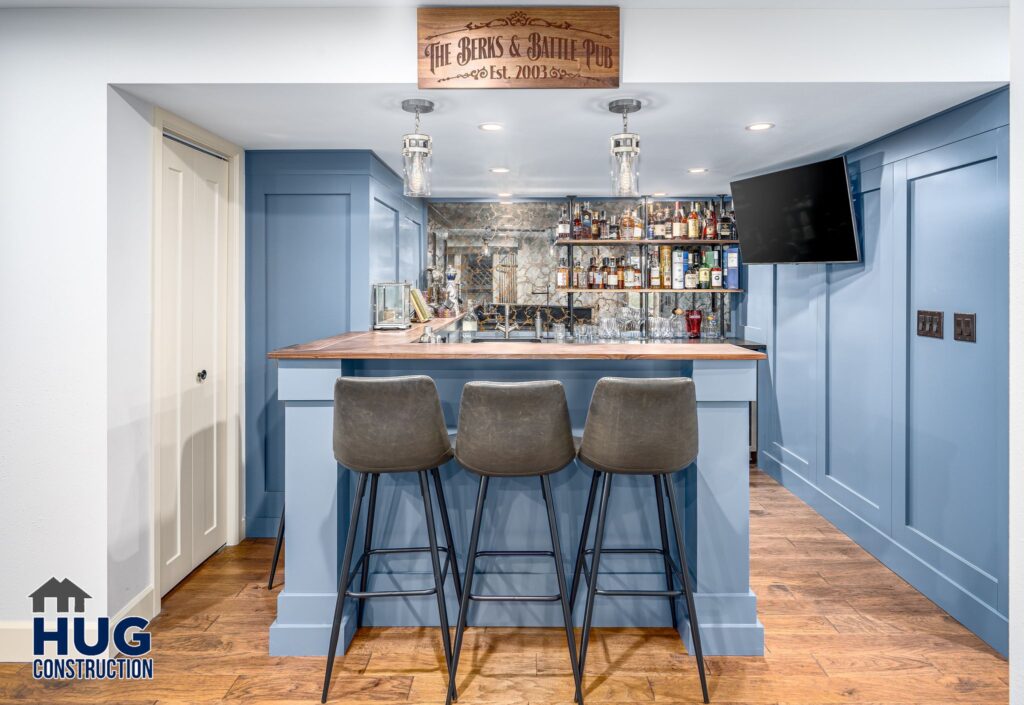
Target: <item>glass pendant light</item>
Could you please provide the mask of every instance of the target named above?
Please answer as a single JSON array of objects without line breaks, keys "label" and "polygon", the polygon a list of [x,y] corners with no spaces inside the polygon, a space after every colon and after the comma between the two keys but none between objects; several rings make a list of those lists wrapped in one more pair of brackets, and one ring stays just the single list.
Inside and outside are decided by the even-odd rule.
[{"label": "glass pendant light", "polygon": [[419,197],[429,196],[431,192],[431,171],[432,141],[430,136],[420,133],[420,114],[433,112],[434,102],[424,99],[408,99],[402,101],[402,110],[415,114],[415,127],[412,133],[404,135],[402,151],[404,180],[404,196]]},{"label": "glass pendant light", "polygon": [[638,134],[629,132],[628,127],[628,114],[639,111],[641,107],[640,101],[635,99],[618,99],[607,104],[609,111],[622,115],[623,125],[622,132],[611,136],[610,141],[610,151],[612,190],[614,196],[623,196],[634,197],[639,196],[639,188],[638,184],[640,148]]}]

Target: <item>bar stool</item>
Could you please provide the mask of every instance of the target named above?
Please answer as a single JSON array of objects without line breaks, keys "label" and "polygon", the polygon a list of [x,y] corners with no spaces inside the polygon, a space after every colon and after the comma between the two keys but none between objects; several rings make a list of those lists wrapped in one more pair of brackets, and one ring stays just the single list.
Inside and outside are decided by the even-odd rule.
[{"label": "bar stool", "polygon": [[[594,470],[573,577],[571,594],[575,596],[582,571],[588,584],[579,662],[581,677],[584,671],[596,596],[627,596],[668,597],[673,623],[676,628],[675,597],[685,598],[704,702],[709,701],[699,630],[675,495],[669,475],[692,464],[698,454],[698,434],[695,386],[690,378],[634,379],[605,377],[598,381],[591,400],[579,454],[579,459]],[[604,548],[605,524],[614,475],[650,475],[654,480],[662,548]],[[667,590],[604,590],[597,587],[601,557],[605,554],[658,554],[663,555]],[[674,566],[669,550],[662,486],[667,497],[679,556],[679,566]],[[593,548],[586,548],[596,492],[601,477],[603,482]],[[592,554],[592,567],[587,569],[585,558]],[[675,589],[673,575],[680,579],[681,589]]]},{"label": "bar stool", "polygon": [[[339,378],[335,385],[333,449],[338,463],[358,474],[340,576],[321,701],[326,703],[346,597],[358,599],[357,628],[361,626],[363,600],[368,598],[436,595],[442,641],[447,668],[452,673],[452,653],[448,619],[443,587],[450,565],[457,597],[461,598],[462,592],[450,525],[438,467],[452,458],[453,454],[436,386],[427,375],[384,378]],[[372,548],[372,539],[378,481],[382,474],[417,473],[424,508],[428,546],[409,548]],[[375,555],[428,552],[431,558],[434,587],[416,590],[366,591],[370,558]],[[353,569],[352,561],[360,511],[368,475],[371,479],[363,550]],[[428,479],[428,470],[433,477],[446,543],[445,548],[437,545]],[[357,574],[361,575],[358,590],[351,590],[349,586]],[[438,551],[444,551],[447,557],[442,571]]]},{"label": "bar stool", "polygon": [[[463,467],[480,476],[480,481],[468,553],[468,557],[446,704],[450,705],[456,694],[456,677],[470,601],[531,602],[560,601],[578,704],[583,705],[576,647],[549,475],[560,470],[573,461],[576,453],[567,404],[562,384],[555,380],[515,383],[471,382],[464,386],[461,401],[455,457]],[[538,477],[546,507],[552,551],[478,550],[480,528],[488,486],[491,479],[503,477]],[[471,592],[476,559],[481,556],[545,556],[553,559],[558,587],[558,595],[478,595]]]}]

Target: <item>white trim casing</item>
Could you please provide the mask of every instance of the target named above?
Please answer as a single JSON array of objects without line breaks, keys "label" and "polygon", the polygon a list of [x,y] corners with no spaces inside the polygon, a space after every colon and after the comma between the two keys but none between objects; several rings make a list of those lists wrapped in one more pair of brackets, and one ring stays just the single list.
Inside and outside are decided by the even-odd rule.
[{"label": "white trim casing", "polygon": [[[245,536],[244,515],[245,476],[244,459],[244,348],[244,211],[243,207],[244,181],[244,150],[198,126],[156,106],[153,117],[153,234],[151,266],[152,278],[152,396],[151,421],[153,444],[151,481],[153,585],[160,585],[160,524],[157,519],[159,510],[157,434],[155,426],[159,386],[157,376],[159,369],[161,319],[161,284],[156,256],[160,251],[161,204],[163,163],[163,136],[167,131],[224,157],[229,163],[227,308],[228,312],[226,405],[227,421],[227,545],[235,545]],[[160,591],[151,588],[149,619],[160,613]]]}]

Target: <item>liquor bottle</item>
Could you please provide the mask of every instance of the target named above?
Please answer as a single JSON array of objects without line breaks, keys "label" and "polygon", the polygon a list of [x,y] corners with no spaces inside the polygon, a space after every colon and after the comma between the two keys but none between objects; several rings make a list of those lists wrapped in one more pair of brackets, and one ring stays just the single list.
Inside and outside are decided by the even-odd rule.
[{"label": "liquor bottle", "polygon": [[632,264],[633,272],[633,288],[643,288],[643,275],[640,255],[634,255]]},{"label": "liquor bottle", "polygon": [[606,288],[611,289],[619,289],[619,273],[617,267],[616,259],[612,258],[607,271]]},{"label": "liquor bottle", "polygon": [[635,271],[631,261],[624,266],[622,288],[627,289],[635,288]]},{"label": "liquor bottle", "polygon": [[591,257],[589,267],[587,271],[587,284],[586,288],[592,289],[597,288],[598,268],[596,264],[596,257]]},{"label": "liquor bottle", "polygon": [[567,208],[562,207],[560,216],[557,227],[557,237],[560,239],[567,239],[570,235],[570,224],[568,216]]},{"label": "liquor bottle", "polygon": [[671,227],[671,239],[683,239],[685,236],[687,227],[687,223],[680,206],[680,202],[675,202],[675,214],[672,220]]},{"label": "liquor bottle", "polygon": [[671,228],[667,210],[662,209],[657,212],[657,221],[654,226],[654,239],[667,239],[670,233],[668,229]]},{"label": "liquor bottle", "polygon": [[668,245],[664,245],[659,248],[660,258],[660,269],[662,281],[662,288],[668,289],[672,288],[671,282],[672,262],[672,253],[673,247]]},{"label": "liquor bottle", "polygon": [[723,204],[721,214],[718,219],[718,237],[721,239],[733,239],[735,236],[735,230],[733,221],[729,214],[725,209]]},{"label": "liquor bottle", "polygon": [[597,279],[598,283],[598,288],[603,289],[607,289],[609,270],[609,258],[606,257],[602,259],[602,266],[600,267],[599,274]]},{"label": "liquor bottle", "polygon": [[697,210],[697,203],[693,202],[691,205],[691,210],[688,219],[687,238],[693,240],[698,239],[700,235],[699,222],[699,216]]},{"label": "liquor bottle", "polygon": [[619,239],[629,240],[633,238],[633,221],[631,212],[627,209],[622,215],[619,222]]},{"label": "liquor bottle", "polygon": [[592,215],[589,204],[585,202],[583,205],[582,216],[581,214],[582,231],[581,235],[582,239],[591,239],[592,219]]},{"label": "liquor bottle", "polygon": [[569,284],[569,271],[566,258],[560,258],[556,276],[556,288],[568,288]]},{"label": "liquor bottle", "polygon": [[699,285],[699,271],[696,259],[691,253],[684,276],[684,289],[697,289]]},{"label": "liquor bottle", "polygon": [[635,208],[632,213],[633,225],[633,240],[641,240],[644,236],[644,221]]},{"label": "liquor bottle", "polygon": [[685,266],[686,252],[681,248],[674,248],[672,252],[671,287],[673,290],[685,288]]},{"label": "liquor bottle", "polygon": [[713,289],[719,289],[723,287],[723,277],[722,268],[715,266],[710,269],[710,287]]},{"label": "liquor bottle", "polygon": [[650,258],[649,267],[649,278],[648,287],[654,289],[662,288],[661,275],[659,257],[657,253],[652,253]]},{"label": "liquor bottle", "polygon": [[574,263],[572,279],[572,288],[581,289],[586,287],[586,276],[582,267],[579,259],[576,259]]},{"label": "liquor bottle", "polygon": [[574,208],[572,231],[572,239],[582,239],[582,226],[581,209],[579,204],[576,204]]},{"label": "liquor bottle", "polygon": [[706,259],[700,262],[698,273],[698,289],[708,289],[711,285],[711,269],[710,264]]},{"label": "liquor bottle", "polygon": [[717,216],[713,204],[709,202],[709,206],[706,211],[704,226],[704,235],[705,239],[717,239]]},{"label": "liquor bottle", "polygon": [[591,239],[600,239],[602,236],[602,224],[604,221],[604,213],[603,211],[599,213],[595,212],[593,216],[591,231]]}]

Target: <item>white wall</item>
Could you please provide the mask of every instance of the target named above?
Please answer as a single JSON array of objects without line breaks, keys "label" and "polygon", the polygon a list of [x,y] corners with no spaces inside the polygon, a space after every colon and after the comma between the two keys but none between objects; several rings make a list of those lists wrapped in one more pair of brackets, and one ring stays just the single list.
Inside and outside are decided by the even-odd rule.
[{"label": "white wall", "polygon": [[[0,10],[0,149],[5,167],[0,174],[0,323],[4,344],[0,346],[0,540],[0,621],[28,618],[28,593],[52,575],[74,579],[93,595],[91,615],[121,603],[148,578],[144,511],[122,511],[149,490],[144,430],[138,423],[150,393],[141,361],[149,306],[139,296],[149,288],[149,252],[142,242],[144,183],[130,177],[142,169],[140,118],[107,91],[110,83],[350,82],[415,83],[415,10],[411,8],[354,8],[315,10]],[[1008,46],[1006,8],[964,10],[673,11],[632,9],[623,11],[623,81],[1006,81]],[[710,37],[706,51],[681,51],[678,33],[693,26]],[[108,108],[119,144],[111,149],[112,164],[120,163],[108,184]],[[129,366],[108,364],[108,346],[113,354]]]},{"label": "white wall", "polygon": [[108,87],[107,92],[107,384],[107,539],[108,613],[112,616],[152,585],[151,530],[152,505],[150,477],[152,473],[150,420],[151,340],[151,250],[153,174],[153,105]]},{"label": "white wall", "polygon": [[1015,705],[1024,704],[1024,478],[1022,474],[1022,459],[1024,455],[1024,282],[1020,277],[1024,261],[1024,0],[1011,0],[1010,34],[1011,38],[1010,141],[1010,302],[1009,311],[1010,337],[1009,456],[1010,460],[1009,507],[1010,542],[1009,573],[1009,614],[1010,702]]}]

